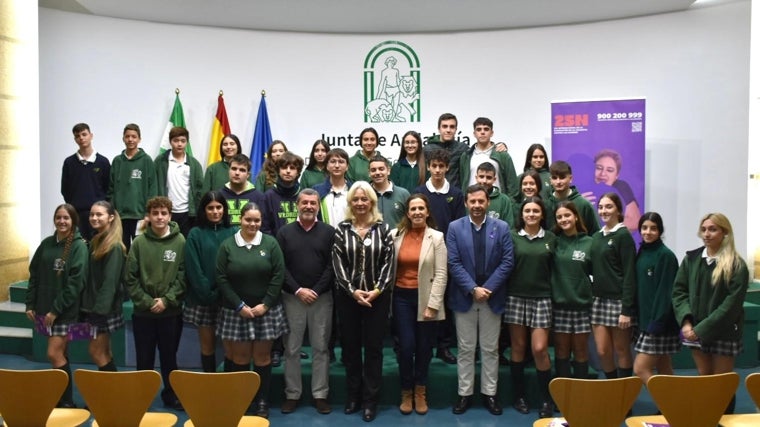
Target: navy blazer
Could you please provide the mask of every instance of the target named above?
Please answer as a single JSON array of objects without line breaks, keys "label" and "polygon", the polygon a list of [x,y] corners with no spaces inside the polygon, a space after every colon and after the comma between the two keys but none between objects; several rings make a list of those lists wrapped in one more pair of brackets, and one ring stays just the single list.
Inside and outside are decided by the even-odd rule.
[{"label": "navy blazer", "polygon": [[514,266],[513,244],[508,224],[500,219],[487,218],[484,224],[486,235],[486,272],[489,276],[486,282],[482,284],[475,284],[475,263],[472,232],[472,226],[469,215],[450,223],[446,239],[448,254],[449,284],[449,306],[454,311],[463,312],[469,311],[473,303],[472,291],[478,285],[489,289],[492,293],[487,302],[494,313],[501,313],[505,310],[507,290],[507,280]]}]

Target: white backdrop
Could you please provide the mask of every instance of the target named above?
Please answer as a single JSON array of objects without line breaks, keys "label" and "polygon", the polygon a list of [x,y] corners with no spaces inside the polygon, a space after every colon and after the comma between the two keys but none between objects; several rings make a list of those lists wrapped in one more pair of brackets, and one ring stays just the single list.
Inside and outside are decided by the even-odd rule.
[{"label": "white backdrop", "polygon": [[[528,145],[539,142],[549,147],[551,100],[645,97],[647,101],[647,207],[664,214],[667,242],[680,258],[685,250],[701,245],[695,234],[699,217],[710,210],[726,212],[736,228],[738,249],[747,254],[747,173],[750,1],[669,14],[592,24],[500,31],[438,34],[347,35],[261,32],[160,24],[95,17],[40,8],[40,40],[41,236],[52,232],[52,210],[60,201],[60,167],[64,158],[75,151],[70,128],[80,120],[91,124],[96,149],[111,159],[122,150],[122,126],[132,121],[142,126],[142,148],[154,156],[174,99],[174,89],[179,86],[194,153],[204,166],[218,90],[222,88],[232,130],[241,137],[245,153],[249,151],[261,89],[267,90],[267,105],[274,138],[284,140],[291,150],[306,156],[313,141],[322,135],[356,135],[363,127],[363,60],[373,46],[388,39],[408,43],[420,55],[423,122],[376,125],[382,137],[415,129],[428,136],[435,130],[437,116],[444,111],[457,114],[463,136],[472,136],[472,121],[480,115],[494,119],[495,140],[507,141],[517,169],[521,171]],[[382,154],[397,157],[398,147],[381,147]]]}]

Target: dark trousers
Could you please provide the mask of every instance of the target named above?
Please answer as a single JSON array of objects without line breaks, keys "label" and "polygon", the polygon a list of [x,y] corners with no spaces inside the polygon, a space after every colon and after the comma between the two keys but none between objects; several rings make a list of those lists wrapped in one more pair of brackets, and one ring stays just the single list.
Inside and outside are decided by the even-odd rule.
[{"label": "dark trousers", "polygon": [[136,355],[136,370],[153,370],[155,366],[155,353],[157,347],[159,354],[160,370],[164,385],[162,393],[162,400],[167,401],[175,397],[169,381],[170,372],[177,369],[177,352],[183,324],[181,315],[177,315],[165,317],[152,317],[133,315],[133,331]]},{"label": "dark trousers", "polygon": [[135,236],[138,219],[128,219],[122,218],[121,223],[122,221],[123,237],[122,235],[123,242],[128,252],[131,246],[131,243]]},{"label": "dark trousers", "polygon": [[411,390],[416,385],[426,385],[427,381],[430,362],[433,354],[432,350],[438,330],[438,321],[417,321],[418,303],[418,289],[406,289],[397,287],[393,291],[393,317],[395,329],[398,335],[400,347],[399,358],[399,368],[402,390]]},{"label": "dark trousers", "polygon": [[90,241],[95,233],[94,229],[91,226],[89,220],[89,215],[90,209],[86,210],[78,211],[79,219],[79,225],[78,223],[80,233],[85,241]]},{"label": "dark trousers", "polygon": [[[361,306],[349,295],[342,291],[338,291],[336,301],[337,310],[340,321],[340,327],[343,361],[346,371],[346,383],[348,400],[362,400],[365,407],[377,404],[382,380],[383,348],[383,340],[386,329],[391,299],[390,292],[386,292],[377,297],[372,303],[372,307]],[[365,352],[362,360],[362,347]]]},{"label": "dark trousers", "polygon": [[175,221],[178,225],[180,229],[180,233],[185,237],[187,237],[189,233],[195,222],[195,217],[191,217],[187,211],[182,213],[172,213],[172,221]]}]

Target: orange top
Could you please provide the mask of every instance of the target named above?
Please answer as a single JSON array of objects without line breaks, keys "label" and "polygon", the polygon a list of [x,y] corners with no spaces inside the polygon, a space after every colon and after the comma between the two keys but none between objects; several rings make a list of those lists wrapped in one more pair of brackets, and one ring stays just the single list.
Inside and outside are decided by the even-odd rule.
[{"label": "orange top", "polygon": [[408,229],[404,236],[399,250],[398,257],[396,280],[396,286],[400,288],[411,289],[418,289],[418,269],[422,244],[422,240],[424,237],[425,228],[419,229]]}]

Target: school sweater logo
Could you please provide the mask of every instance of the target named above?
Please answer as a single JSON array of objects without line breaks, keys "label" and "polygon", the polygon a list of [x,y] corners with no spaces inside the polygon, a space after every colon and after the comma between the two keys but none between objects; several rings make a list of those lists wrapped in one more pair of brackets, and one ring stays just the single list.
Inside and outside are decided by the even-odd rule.
[{"label": "school sweater logo", "polygon": [[397,122],[420,122],[420,61],[415,51],[408,45],[399,41],[384,41],[374,46],[365,57],[364,66],[364,122],[382,123]]},{"label": "school sweater logo", "polygon": [[297,210],[297,206],[295,202],[287,201],[280,201],[280,210],[277,214],[279,219],[284,219],[287,224],[294,222],[297,218],[298,214]]},{"label": "school sweater logo", "polygon": [[163,256],[163,261],[166,262],[175,262],[177,255],[176,251],[170,250],[165,250]]},{"label": "school sweater logo", "polygon": [[575,261],[584,261],[586,256],[586,253],[582,251],[578,250],[574,250],[572,256],[572,260]]},{"label": "school sweater logo", "polygon": [[60,258],[56,258],[54,261],[53,270],[57,272],[59,271],[63,271],[65,269],[66,261]]},{"label": "school sweater logo", "polygon": [[131,179],[141,179],[142,177],[142,171],[139,169],[133,169],[131,173]]}]

